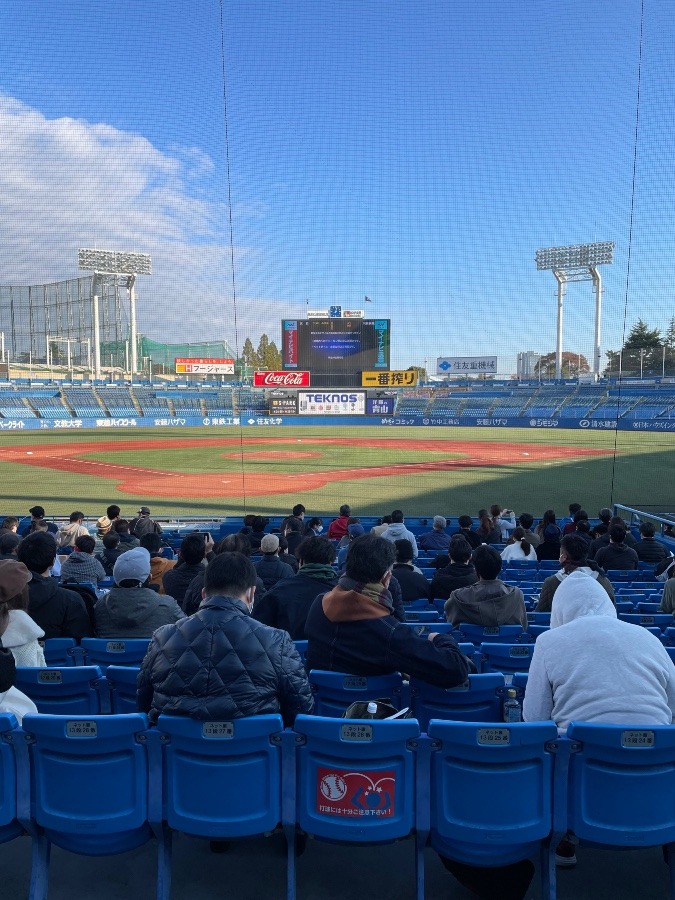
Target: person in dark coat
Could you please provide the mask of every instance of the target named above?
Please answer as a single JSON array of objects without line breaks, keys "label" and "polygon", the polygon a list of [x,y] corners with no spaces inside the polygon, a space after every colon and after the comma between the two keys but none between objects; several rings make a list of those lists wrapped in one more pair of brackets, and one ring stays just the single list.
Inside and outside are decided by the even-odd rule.
[{"label": "person in dark coat", "polygon": [[430,586],[429,582],[419,569],[413,565],[413,551],[412,544],[406,539],[401,539],[393,542],[396,549],[397,561],[393,568],[393,575],[400,584],[404,604],[419,599],[430,599]]},{"label": "person in dark coat", "polygon": [[380,537],[365,534],[350,545],[345,575],[341,577],[336,587],[315,599],[307,618],[305,629],[308,641],[307,667],[367,676],[401,671],[440,687],[454,687],[464,683],[469,672],[469,662],[450,635],[432,632],[426,637],[421,637],[392,614],[393,602],[388,588],[395,559],[395,544]]},{"label": "person in dark coat", "polygon": [[313,712],[314,701],[303,663],[288,633],[262,624],[251,617],[256,581],[255,567],[244,554],[221,553],[209,563],[205,574],[204,597],[197,614],[156,630],[140,669],[137,685],[137,706],[155,723],[161,713],[184,715],[201,720],[224,721],[261,714],[281,713],[286,725],[292,725],[297,714]]},{"label": "person in dark coat", "polygon": [[[218,542],[213,551],[213,557],[225,552],[235,552],[250,556],[252,550],[249,538],[246,534],[241,532],[227,535]],[[191,615],[197,612],[202,599],[202,593],[206,568],[202,566],[200,573],[196,575],[186,591],[182,603],[182,607],[186,615]],[[265,596],[266,590],[262,580],[257,575],[256,588],[256,602],[258,602]]]},{"label": "person in dark coat", "polygon": [[285,525],[281,532],[285,537],[288,544],[288,553],[292,556],[297,557],[296,551],[303,538],[302,530],[303,526],[303,522],[300,518],[293,516],[289,516],[285,521]]},{"label": "person in dark coat", "polygon": [[637,542],[634,548],[640,561],[650,563],[658,563],[669,556],[669,552],[664,544],[655,539],[655,528],[653,523],[645,521],[640,524],[640,532],[641,540]]},{"label": "person in dark coat", "polygon": [[472,550],[475,549],[483,543],[482,538],[472,529],[473,521],[471,516],[467,515],[463,515],[459,517],[458,522],[459,530],[452,535],[452,537],[461,536],[468,542]]},{"label": "person in dark coat", "polygon": [[113,569],[116,561],[123,552],[120,546],[120,536],[113,530],[103,536],[102,540],[103,550],[96,554],[96,557],[102,565],[107,576],[111,577],[113,574]]},{"label": "person in dark coat", "polygon": [[449,549],[449,564],[436,572],[432,579],[430,587],[430,594],[432,599],[448,599],[451,593],[458,588],[469,586],[478,582],[478,576],[471,560],[472,548],[463,536],[458,534],[453,536]]},{"label": "person in dark coat", "polygon": [[29,599],[28,614],[45,633],[45,639],[60,637],[71,637],[78,641],[85,637],[93,636],[92,626],[84,601],[78,593],[61,587],[56,579],[51,577],[51,570],[56,557],[56,543],[52,534],[36,532],[28,535],[20,544],[17,551],[17,558],[26,565],[33,575],[29,585]]},{"label": "person in dark coat", "polygon": [[316,537],[306,537],[297,548],[299,567],[298,574],[291,578],[280,581],[260,600],[256,599],[253,611],[253,617],[269,626],[286,630],[293,640],[305,640],[305,622],[312,603],[316,597],[337,584],[337,576],[332,566],[335,556],[335,549],[331,541],[326,538]]},{"label": "person in dark coat", "polygon": [[174,567],[164,573],[163,578],[163,584],[165,592],[174,598],[182,608],[186,591],[196,576],[203,574],[205,567],[205,560],[207,549],[207,545],[204,534],[189,534],[182,539],[179,559]]},{"label": "person in dark coat", "polygon": [[273,534],[268,534],[263,537],[260,547],[263,554],[262,559],[256,561],[254,565],[265,586],[266,590],[270,590],[277,582],[285,578],[292,578],[295,574],[291,566],[281,561],[278,555],[279,549],[279,538]]},{"label": "person in dark coat", "polygon": [[538,560],[558,560],[560,553],[561,529],[555,524],[548,524],[543,531],[543,538],[542,543],[537,546],[536,551]]},{"label": "person in dark coat", "polygon": [[606,571],[617,570],[634,570],[639,568],[639,559],[637,553],[625,544],[626,530],[622,525],[616,524],[610,526],[609,533],[609,541],[608,545],[598,550],[594,558],[596,563]]}]

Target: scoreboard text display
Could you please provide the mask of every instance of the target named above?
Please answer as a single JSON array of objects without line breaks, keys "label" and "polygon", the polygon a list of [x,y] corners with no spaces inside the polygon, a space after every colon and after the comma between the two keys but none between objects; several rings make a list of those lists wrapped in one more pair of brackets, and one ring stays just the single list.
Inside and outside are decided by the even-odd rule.
[{"label": "scoreboard text display", "polygon": [[389,371],[385,372],[367,371],[362,371],[362,386],[367,387],[409,387],[416,386],[418,379],[418,373],[414,370],[404,370],[400,371]]},{"label": "scoreboard text display", "polygon": [[309,319],[287,319],[282,321],[282,357],[284,370],[309,370],[312,374],[312,383],[316,383],[314,375],[351,376],[360,371],[388,371],[390,367],[390,319],[327,318],[323,319],[313,318]]},{"label": "scoreboard text display", "polygon": [[197,374],[234,375],[235,371],[235,363],[234,359],[213,358],[175,358],[176,374]]}]

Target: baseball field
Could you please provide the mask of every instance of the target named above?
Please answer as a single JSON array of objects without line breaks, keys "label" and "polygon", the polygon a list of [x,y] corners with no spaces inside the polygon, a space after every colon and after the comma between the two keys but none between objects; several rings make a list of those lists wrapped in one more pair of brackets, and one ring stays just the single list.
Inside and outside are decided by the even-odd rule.
[{"label": "baseball field", "polygon": [[83,430],[64,432],[4,433],[0,454],[1,514],[24,514],[36,501],[45,507],[48,516],[68,514],[77,507],[88,516],[99,516],[109,503],[119,503],[125,515],[133,513],[142,502],[150,506],[154,515],[205,516],[243,515],[247,513],[286,514],[295,502],[303,501],[309,514],[333,516],[341,503],[350,502],[356,515],[380,515],[399,505],[409,515],[458,514],[496,503],[536,514],[551,506],[562,514],[571,500],[583,503],[591,513],[613,502],[661,510],[672,506],[671,486],[675,436],[666,434],[540,429],[337,427],[248,428],[242,429],[196,429]]}]

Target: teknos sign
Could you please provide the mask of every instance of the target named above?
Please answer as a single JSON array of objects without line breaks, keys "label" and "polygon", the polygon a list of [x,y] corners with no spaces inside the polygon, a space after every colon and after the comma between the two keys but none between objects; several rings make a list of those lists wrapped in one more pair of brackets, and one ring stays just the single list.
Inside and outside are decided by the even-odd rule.
[{"label": "teknos sign", "polygon": [[310,373],[306,371],[284,372],[286,371],[255,371],[253,383],[254,387],[286,387],[297,388],[310,386]]}]

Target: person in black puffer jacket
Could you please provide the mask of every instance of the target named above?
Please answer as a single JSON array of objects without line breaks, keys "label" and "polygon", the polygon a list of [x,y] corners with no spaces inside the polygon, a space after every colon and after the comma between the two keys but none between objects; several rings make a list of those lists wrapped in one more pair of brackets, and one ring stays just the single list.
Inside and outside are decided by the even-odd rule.
[{"label": "person in black puffer jacket", "polygon": [[302,661],[288,633],[262,624],[250,616],[256,581],[255,569],[248,558],[239,553],[224,553],[215,557],[207,567],[204,586],[205,596],[196,615],[156,629],[142,664],[137,683],[137,706],[155,724],[161,713],[184,715],[203,720],[225,720],[270,713],[281,713],[286,725],[292,725],[297,714],[312,712],[314,705],[312,693]]}]

